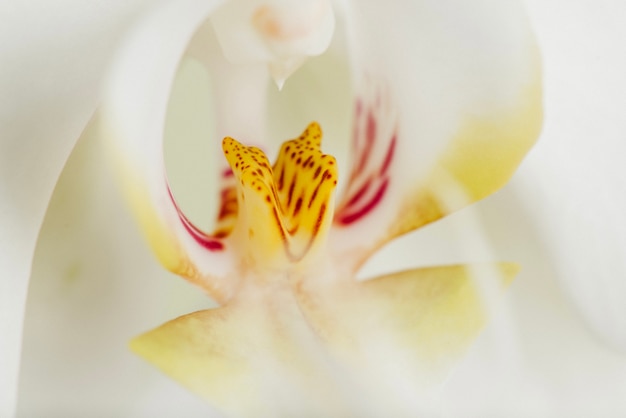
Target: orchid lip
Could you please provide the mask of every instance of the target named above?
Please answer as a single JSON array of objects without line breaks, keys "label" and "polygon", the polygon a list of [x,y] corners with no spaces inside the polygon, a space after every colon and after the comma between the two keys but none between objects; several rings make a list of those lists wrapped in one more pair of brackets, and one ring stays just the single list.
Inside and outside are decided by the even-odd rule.
[{"label": "orchid lip", "polygon": [[282,270],[291,268],[309,258],[323,245],[333,217],[333,194],[337,181],[337,168],[335,158],[320,151],[322,133],[318,123],[312,122],[299,137],[284,143],[273,168],[260,148],[246,146],[227,136],[223,141],[224,154],[230,165],[236,181],[231,190],[224,190],[222,195],[228,198],[230,211],[237,205],[237,219],[229,235],[236,242],[242,257],[252,269]]}]

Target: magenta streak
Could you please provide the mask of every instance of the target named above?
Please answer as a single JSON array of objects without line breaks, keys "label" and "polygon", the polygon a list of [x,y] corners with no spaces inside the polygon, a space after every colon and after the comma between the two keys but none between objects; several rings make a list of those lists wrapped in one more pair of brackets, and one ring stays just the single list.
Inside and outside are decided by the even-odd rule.
[{"label": "magenta streak", "polygon": [[177,212],[179,218],[185,229],[199,245],[208,250],[213,251],[219,251],[224,249],[223,243],[213,238],[208,236],[191,223],[178,206],[168,185],[166,185],[169,197]]},{"label": "magenta streak", "polygon": [[392,161],[395,154],[395,150],[397,141],[397,134],[394,133],[394,134],[390,142],[383,164],[381,168],[380,173],[382,175],[386,174],[386,173],[390,166]]},{"label": "magenta streak", "polygon": [[365,196],[366,193],[369,189],[372,184],[372,180],[367,180],[349,200],[346,204],[346,209],[354,205]]},{"label": "magenta streak", "polygon": [[389,180],[387,177],[379,187],[373,197],[364,205],[359,209],[354,212],[346,214],[340,214],[337,220],[340,224],[348,225],[358,220],[373,210],[382,200],[387,190]]},{"label": "magenta streak", "polygon": [[358,119],[360,116],[362,112],[362,108],[363,106],[362,101],[361,99],[357,99],[355,105],[355,119]]},{"label": "magenta streak", "polygon": [[226,167],[222,173],[222,177],[225,178],[233,177],[235,175],[230,167],[227,168]]},{"label": "magenta streak", "polygon": [[362,150],[361,157],[357,166],[360,170],[364,169],[368,161],[371,154],[376,137],[377,129],[377,123],[375,118],[371,111],[369,111],[367,117],[365,137],[365,143],[362,145],[361,152]]},{"label": "magenta streak", "polygon": [[361,119],[362,109],[362,104],[361,100],[357,100],[355,107],[355,118],[353,124],[353,145],[356,149],[358,147],[360,136],[361,138],[360,131],[360,125],[359,120]]}]

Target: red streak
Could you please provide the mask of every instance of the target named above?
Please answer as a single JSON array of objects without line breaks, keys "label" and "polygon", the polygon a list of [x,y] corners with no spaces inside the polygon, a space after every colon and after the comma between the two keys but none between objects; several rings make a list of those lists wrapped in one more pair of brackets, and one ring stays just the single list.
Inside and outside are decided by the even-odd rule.
[{"label": "red streak", "polygon": [[211,251],[220,251],[224,249],[224,245],[219,241],[212,239],[208,238],[205,234],[200,231],[191,223],[187,223],[186,219],[183,214],[179,214],[184,226],[187,231],[192,237],[196,242],[204,248]]},{"label": "red streak", "polygon": [[196,242],[204,248],[211,251],[220,251],[224,249],[223,243],[207,235],[190,222],[178,206],[168,185],[167,186],[168,195],[177,212],[179,218],[186,231],[187,231]]},{"label": "red streak", "polygon": [[366,181],[361,187],[350,199],[347,203],[346,206],[347,207],[353,206],[355,204],[364,197],[366,193],[369,189],[372,184],[371,180]]},{"label": "red streak", "polygon": [[390,166],[392,161],[395,154],[395,150],[397,141],[397,136],[395,133],[392,138],[386,155],[383,164],[381,168],[380,174],[383,175],[385,174]]},{"label": "red streak", "polygon": [[389,179],[385,179],[383,183],[379,187],[375,194],[366,204],[356,211],[351,213],[339,215],[337,221],[342,224],[348,225],[358,220],[373,210],[382,200],[386,192],[389,183]]}]

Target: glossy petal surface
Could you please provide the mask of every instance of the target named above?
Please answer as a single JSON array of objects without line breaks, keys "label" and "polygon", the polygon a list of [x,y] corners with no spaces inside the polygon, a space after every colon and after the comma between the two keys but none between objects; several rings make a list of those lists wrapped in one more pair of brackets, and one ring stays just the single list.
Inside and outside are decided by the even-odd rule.
[{"label": "glossy petal surface", "polygon": [[307,325],[289,289],[278,285],[265,293],[257,291],[239,296],[221,308],[193,313],[171,321],[133,340],[131,347],[135,352],[154,364],[167,374],[232,416],[252,417],[300,416],[305,412],[315,416],[342,416],[345,407],[335,383],[329,378],[329,364],[320,348],[319,341]]},{"label": "glossy petal surface", "polygon": [[326,50],[332,38],[335,24],[333,10],[330,0],[302,0],[297,2],[280,0],[231,0],[218,9],[211,19],[224,54],[228,60],[235,63],[248,62],[260,62],[268,65],[269,70],[280,89],[288,77],[309,57],[321,54]]},{"label": "glossy petal surface", "polygon": [[99,86],[116,45],[135,14],[150,2],[145,0],[115,1],[104,3],[64,0],[52,3],[44,1],[6,2],[2,5],[0,60],[2,64],[0,71],[0,214],[0,346],[0,416],[11,415],[14,409],[20,353],[22,325],[26,294],[37,237],[54,187],[61,171],[76,141],[95,110],[99,97]]},{"label": "glossy petal surface", "polygon": [[[509,283],[518,270],[515,265],[504,264],[493,266],[450,266],[407,271],[363,282],[340,282],[333,285],[322,282],[302,283],[294,289],[285,283],[261,288],[252,287],[222,308],[185,315],[133,340],[132,347],[139,354],[185,385],[226,411],[247,416],[280,416],[290,413],[358,413],[359,405],[374,416],[385,411],[403,416],[418,411],[432,412],[437,392],[451,365],[455,363],[485,323],[486,315],[473,274],[486,270],[502,280],[496,286]],[[349,402],[360,398],[358,404]]]},{"label": "glossy petal surface", "polygon": [[356,374],[358,381],[367,382],[364,387],[383,404],[385,410],[399,416],[435,408],[436,394],[453,366],[460,358],[486,322],[487,316],[479,282],[487,277],[500,282],[489,284],[499,289],[510,283],[519,270],[515,264],[496,265],[447,266],[409,270],[376,278],[362,282],[346,282],[328,286],[302,285],[299,296],[303,310],[316,331],[327,344],[331,352],[350,367],[350,371]]},{"label": "glossy petal surface", "polygon": [[[91,123],[82,135],[66,165],[53,194],[37,243],[27,301],[20,368],[17,416],[30,417],[57,415],[84,416],[128,416],[155,387],[168,385],[167,379],[128,350],[127,342],[138,333],[150,328],[157,321],[164,321],[195,309],[207,308],[214,305],[202,292],[162,268],[155,260],[138,231],[115,181],[96,123]],[[192,404],[185,407],[190,416],[202,403],[177,392],[174,383],[169,399],[164,399],[165,408],[187,399]]]},{"label": "glossy petal surface", "polygon": [[[626,353],[626,237],[624,214],[626,210],[626,173],[624,162],[626,125],[622,110],[626,104],[626,84],[622,75],[626,69],[624,54],[615,54],[615,42],[626,35],[622,20],[626,13],[626,5],[620,2],[610,2],[600,9],[589,2],[581,1],[570,7],[567,14],[560,14],[562,5],[555,2],[546,5],[530,1],[530,10],[535,18],[538,37],[545,55],[546,83],[546,126],[542,140],[531,156],[515,187],[526,213],[530,217],[545,248],[545,254],[554,267],[554,275],[589,326],[605,341],[622,353]],[[574,29],[583,24],[587,30],[583,32]]]},{"label": "glossy petal surface", "polygon": [[163,128],[171,84],[182,56],[194,33],[220,2],[189,1],[182,4],[165,4],[140,22],[120,53],[107,87],[103,111],[103,134],[111,139],[113,154],[119,162],[118,168],[128,197],[146,237],[156,255],[165,267],[202,287],[215,299],[222,301],[231,297],[237,284],[237,277],[233,277],[230,245],[219,237],[211,236],[194,226],[186,217],[177,205],[167,183],[163,157]]},{"label": "glossy petal surface", "polygon": [[[347,18],[349,47],[353,57],[353,77],[355,92],[355,117],[353,159],[349,183],[337,214],[336,242],[339,251],[370,253],[392,238],[440,218],[494,192],[506,182],[537,137],[542,119],[541,102],[540,61],[530,28],[520,4],[515,1],[500,2],[496,5],[489,1],[467,2],[422,1],[398,3],[388,7],[374,2],[356,2],[348,4]],[[357,265],[363,260],[355,255]]]}]

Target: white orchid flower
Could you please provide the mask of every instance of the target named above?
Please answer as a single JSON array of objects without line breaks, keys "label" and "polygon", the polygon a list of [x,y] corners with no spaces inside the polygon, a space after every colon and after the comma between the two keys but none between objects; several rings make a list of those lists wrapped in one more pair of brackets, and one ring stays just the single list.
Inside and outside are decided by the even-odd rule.
[{"label": "white orchid flower", "polygon": [[[168,185],[162,143],[171,83],[184,50],[207,16],[216,34],[208,33],[205,51],[215,36],[227,58],[233,49],[240,60],[266,63],[278,82],[305,56],[323,51],[330,41],[334,13],[326,2],[273,4],[254,2],[215,4],[202,0],[160,8],[135,29],[114,70],[103,108],[105,136],[111,138],[128,197],[147,238],[164,267],[196,284],[223,306],[183,316],[133,340],[132,349],[224,411],[239,416],[272,416],[305,413],[320,415],[389,413],[402,416],[421,412],[457,357],[482,325],[485,313],[471,278],[475,267],[449,266],[388,274],[362,283],[354,279],[359,268],[371,254],[393,238],[438,219],[492,193],[506,182],[538,135],[541,121],[539,59],[530,31],[515,3],[499,6],[475,3],[466,11],[474,16],[460,23],[441,6],[433,2],[410,5],[397,4],[393,21],[400,30],[389,32],[379,20],[389,8],[374,4],[344,4],[347,49],[350,56],[354,111],[353,141],[346,185],[335,206],[334,191],[339,179],[336,159],[321,152],[322,128],[311,122],[300,136],[283,144],[273,165],[260,148],[247,146],[227,136],[221,144],[228,164],[215,167],[222,179],[220,211],[214,233],[207,233],[194,226],[177,204]],[[219,136],[231,132],[256,144],[264,144],[265,66],[231,64],[215,55],[205,59],[214,84]],[[501,265],[490,268],[507,283],[517,270],[513,265]],[[498,21],[492,34],[489,23],[495,13],[507,22],[505,34],[499,33],[504,22]],[[344,394],[347,390],[363,394],[357,400]],[[468,41],[475,35],[481,40],[479,48]],[[304,93],[298,99],[306,101],[316,93]],[[407,53],[423,58],[407,60]]]},{"label": "white orchid flower", "polygon": [[[234,20],[217,3],[191,2],[160,8],[140,25],[118,65],[105,106],[108,134],[119,139],[117,151],[122,154],[125,177],[147,235],[162,262],[169,268],[202,286],[229,310],[242,303],[256,309],[246,298],[266,297],[281,310],[306,309],[304,318],[284,322],[288,333],[261,333],[259,338],[295,356],[307,345],[295,338],[312,326],[333,360],[347,366],[359,380],[359,365],[382,360],[389,347],[401,342],[401,351],[419,348],[420,354],[397,363],[400,368],[406,360],[413,370],[407,377],[414,385],[430,387],[444,375],[449,364],[479,327],[484,315],[464,267],[446,267],[400,273],[361,284],[352,279],[366,258],[390,239],[439,218],[491,193],[506,181],[536,137],[540,120],[538,59],[524,19],[507,7],[500,11],[508,21],[506,40],[489,35],[487,24],[495,10],[479,3],[467,11],[476,16],[458,27],[457,16],[443,7],[427,3],[394,12],[394,23],[405,29],[395,34],[381,32],[379,6],[346,6],[352,69],[351,88],[355,88],[355,156],[342,199],[335,211],[332,193],[338,177],[334,160],[307,146],[319,147],[319,126],[312,123],[299,142],[286,145],[274,171],[281,174],[273,180],[269,165],[256,150],[263,186],[273,192],[259,196],[237,164],[251,164],[252,160],[230,161],[248,204],[238,198],[239,215],[235,224],[218,225],[222,229],[211,238],[196,230],[177,209],[165,182],[160,144],[169,88],[180,58],[195,29],[211,14],[219,38],[228,37],[229,24],[220,32],[220,19]],[[307,54],[322,52],[296,43],[290,46],[293,33],[279,30],[277,39],[271,27],[298,12],[257,14],[260,34],[270,36],[270,71],[281,81]],[[256,407],[254,391],[247,402],[230,402],[230,394],[214,392],[216,374],[197,384],[187,375],[177,376],[227,410]],[[236,332],[245,331],[240,325],[259,319],[262,327],[270,327],[273,312],[234,308],[233,326],[224,328],[224,337],[232,339],[232,349],[241,350]],[[258,92],[237,80],[228,91],[229,82],[216,84],[216,102],[227,107],[232,96],[258,100]],[[224,129],[235,131],[245,125],[253,133],[263,132],[254,106],[242,124],[233,116],[220,119]],[[232,377],[247,379],[261,371],[252,356],[244,374],[235,371],[242,363],[224,356],[217,365],[235,368]],[[399,322],[384,332],[390,335],[376,348],[368,333],[388,321]],[[300,161],[289,147],[306,147],[309,181],[303,182],[304,172],[296,171]],[[277,294],[264,296],[264,281],[289,276],[291,284],[280,284]],[[322,26],[322,44],[330,27],[326,9],[312,27]],[[138,351],[155,352],[150,336],[138,340]],[[304,352],[303,367],[316,369],[321,360]],[[420,64],[410,60],[404,68],[406,50],[424,55]],[[363,322],[370,308],[390,317]],[[246,275],[252,276],[253,290],[238,289]],[[237,66],[222,70],[221,77],[238,77]],[[236,156],[239,144],[226,141],[225,150]],[[385,366],[378,371],[398,377],[398,370]],[[426,315],[427,319],[415,330],[411,322]],[[329,386],[315,386],[325,400]],[[513,268],[502,265],[507,281]],[[302,382],[306,387],[317,382],[313,377]],[[477,35],[480,45],[469,42],[471,35]],[[257,219],[257,214],[267,211],[268,219]],[[202,357],[197,364],[214,365]],[[290,209],[274,219],[270,214]],[[500,33],[501,21],[491,30]],[[421,299],[416,312],[410,307]],[[419,137],[429,138],[417,147]],[[417,151],[421,167],[415,167]],[[241,388],[241,383],[233,382],[233,389]],[[443,296],[433,300],[432,291]],[[445,79],[433,76],[447,72]],[[354,355],[366,348],[375,350]],[[424,24],[414,26],[416,17]]]},{"label": "white orchid flower", "polygon": [[[70,309],[69,307],[66,311],[61,310],[66,316],[62,319],[66,320],[65,324],[84,325],[83,331],[89,331],[92,324],[94,325],[98,323],[103,324],[108,324],[107,320],[112,320],[109,318],[103,318],[103,313],[106,312],[108,317],[111,315],[117,319],[117,321],[109,323],[115,323],[114,327],[116,327],[115,332],[118,332],[118,336],[119,336],[125,333],[133,334],[126,326],[126,322],[131,322],[135,321],[134,329],[137,330],[143,329],[136,324],[143,322],[147,326],[158,323],[158,320],[155,320],[154,311],[163,310],[163,306],[152,309],[147,309],[151,312],[146,313],[144,312],[138,312],[137,306],[137,295],[141,294],[143,299],[150,299],[150,295],[156,296],[164,290],[158,279],[165,281],[166,279],[154,276],[158,275],[157,269],[152,269],[147,255],[141,253],[138,249],[140,244],[130,236],[127,240],[131,243],[119,240],[120,234],[115,236],[119,239],[116,243],[117,248],[107,248],[100,250],[101,255],[93,254],[97,251],[96,242],[92,247],[88,247],[85,251],[85,253],[89,252],[88,257],[94,257],[91,264],[94,266],[90,270],[77,272],[74,270],[73,276],[90,277],[101,277],[110,280],[107,284],[100,288],[102,290],[107,289],[111,289],[111,287],[123,290],[122,284],[128,287],[128,282],[132,280],[140,282],[132,288],[132,292],[127,292],[125,291],[117,295],[112,295],[110,290],[95,293],[87,290],[89,286],[80,284],[80,280],[78,286],[74,286],[73,291],[68,292],[68,288],[49,286],[45,291],[56,290],[49,298],[41,297],[44,291],[39,291],[39,298],[36,294],[35,301],[31,300],[32,303],[43,302],[51,302],[52,297],[60,298],[58,297],[63,294],[62,302],[57,302],[57,304],[69,303],[67,301],[74,301],[74,306]],[[78,378],[85,379],[83,385],[89,387],[80,391],[80,397],[86,399],[76,399],[75,391],[73,395],[64,395],[68,397],[66,405],[62,402],[58,403],[58,399],[54,400],[50,398],[47,401],[47,405],[59,405],[70,406],[83,405],[83,411],[92,411],[95,409],[100,411],[115,410],[114,407],[107,409],[107,407],[115,404],[119,400],[119,396],[125,390],[129,391],[128,397],[138,396],[137,391],[130,390],[131,386],[119,381],[120,369],[110,370],[109,374],[101,372],[95,375],[87,372],[82,372],[86,376],[81,377],[80,371],[75,371],[73,375],[74,381]],[[66,176],[64,176],[65,181],[62,181],[61,185],[65,184],[69,186],[69,191],[66,185],[64,189],[67,194],[69,192],[74,193],[79,192],[78,195],[92,197],[90,198],[98,197],[105,200],[101,200],[99,205],[92,206],[91,210],[87,210],[90,214],[89,216],[94,217],[100,227],[95,229],[96,235],[100,237],[102,241],[106,241],[106,239],[102,239],[103,235],[107,235],[108,231],[106,226],[103,226],[103,220],[109,217],[116,218],[117,225],[121,228],[131,228],[130,223],[124,218],[122,210],[113,203],[107,200],[108,197],[115,197],[117,196],[103,195],[107,197],[102,197],[102,191],[98,192],[93,192],[90,188],[94,186],[90,184],[81,184],[79,180],[71,178],[73,176],[84,175],[90,178],[94,174],[89,175],[90,169],[85,168],[84,163],[79,162],[82,160],[90,162],[94,160],[93,154],[95,153],[89,146],[85,145],[80,147],[77,151],[76,158],[73,159],[68,167]],[[43,196],[41,196],[41,202],[39,206],[35,205],[30,207],[37,207],[40,209],[33,211],[37,214],[31,218],[34,226],[31,226],[32,231],[30,235],[30,241],[28,241],[28,235],[23,235],[27,238],[19,238],[26,240],[22,242],[30,242],[29,246],[33,247],[37,229],[43,215],[48,197],[51,191],[52,184],[56,174],[54,174],[54,169],[59,170],[60,168],[60,164],[63,160],[65,156],[61,155],[58,159],[59,163],[57,163],[56,167],[49,167],[52,171],[49,172],[51,177],[50,178],[48,189],[42,189]],[[102,346],[101,351],[96,353],[92,352],[86,357],[92,359],[98,358],[99,359],[106,359],[108,354],[112,354],[106,351],[113,347],[119,347],[123,345],[118,342],[124,338],[114,341],[107,341],[107,337],[100,338],[95,342],[90,344],[78,339],[74,339],[74,342],[78,341],[82,343],[83,347],[88,346],[90,350],[95,346]],[[324,128],[326,140],[325,146],[327,144],[332,146],[332,136],[328,134],[333,132],[333,127],[335,124],[331,117],[327,122],[322,118],[326,114],[324,111],[329,111],[322,106],[317,108],[317,114],[304,116],[304,121],[305,123],[313,119],[320,120]],[[55,392],[54,387],[54,377],[58,377],[68,370],[55,370],[51,368],[48,368],[44,371],[50,372],[53,377],[52,380],[47,380],[44,372],[42,376],[41,369],[37,370],[39,373],[32,376],[37,376],[35,379],[39,379],[43,382],[39,386],[35,385],[28,386],[29,380],[25,378],[26,382],[27,388],[36,387],[46,387],[46,382],[50,383],[47,385],[50,389],[51,397],[56,396],[61,392]],[[89,403],[94,400],[88,396],[89,392],[98,392],[98,388],[102,388],[105,393],[110,393],[110,386],[105,381],[108,377],[110,381],[117,381],[116,387],[122,387],[117,394],[115,402],[105,395],[103,398],[102,403]],[[253,125],[248,132],[239,132],[240,126],[234,123],[232,125],[232,132],[224,132],[219,134],[224,135],[231,135],[236,136],[241,139],[252,138],[256,137],[249,135],[260,135],[260,132],[264,131],[263,127],[259,124],[260,129],[258,132]],[[28,266],[30,263],[30,255],[33,251],[23,247],[15,249],[15,254],[21,253],[26,254],[21,261],[16,258],[14,262],[16,266],[21,266],[23,271],[27,271],[24,266]],[[57,193],[56,204],[55,204],[54,200],[51,209],[51,213],[58,213],[65,209],[64,204],[67,205],[67,202],[63,202],[63,188]],[[56,331],[62,330],[65,326],[61,325],[54,326],[51,322],[47,324],[43,324],[48,328],[53,328],[50,332],[50,336],[46,341],[54,341],[58,334]],[[70,133],[65,132],[67,141],[66,150],[57,150],[59,154],[67,153],[76,134],[73,135]],[[167,97],[169,94],[169,89],[162,84],[156,94],[160,97]],[[73,216],[66,213],[62,216],[56,218],[58,219],[56,229],[63,229],[60,225],[67,221],[67,216]],[[84,227],[85,221],[71,217],[73,224],[77,224],[79,226],[73,227],[75,232],[83,225]],[[77,129],[80,129],[82,125],[88,116],[89,112],[85,111],[85,115],[82,119],[78,118],[76,121]],[[185,47],[184,45],[172,46],[173,53],[180,55]],[[21,284],[22,294],[25,288],[23,284],[25,275],[27,277],[29,273],[22,273],[21,278],[16,281],[16,283]],[[96,332],[94,332],[94,335],[112,335],[107,333],[107,329],[102,327]],[[314,101],[316,97],[316,94],[320,94],[319,90],[306,95],[306,98]],[[402,90],[395,93],[404,98],[410,99],[410,94]],[[87,243],[79,238],[73,238],[69,237],[68,241],[80,242],[80,245],[84,245]],[[174,396],[171,391],[184,397],[179,393],[174,391],[175,387],[171,387],[167,386],[168,396]],[[171,65],[175,66],[178,65],[179,58],[178,57],[167,63],[166,67]],[[41,263],[46,266],[55,265],[57,262],[54,255],[48,258],[55,258],[53,262],[47,259],[48,263]],[[110,369],[121,365],[118,363],[111,363],[107,360],[105,363]],[[69,384],[73,383],[76,388],[76,382],[58,382],[62,388],[68,387]],[[393,86],[402,86],[402,80],[397,81],[391,80],[390,83]],[[54,351],[54,346],[49,353],[55,356],[63,353],[59,350]],[[194,29],[191,23],[187,22],[187,29],[180,29],[181,31],[188,30],[193,31]],[[93,209],[101,206],[105,206],[106,203],[106,208],[103,213]],[[37,410],[32,404],[26,406],[24,410]],[[19,203],[14,206],[7,206],[8,208],[17,207],[26,207],[24,203]],[[290,86],[289,84],[292,80],[290,79],[285,88],[284,94],[289,94],[288,90]],[[158,316],[164,320],[168,319],[167,314],[161,313]],[[80,299],[85,300],[85,302],[81,305],[76,305],[76,300]],[[236,97],[237,91],[231,90],[231,95],[225,97]],[[67,267],[64,263],[58,263],[59,272],[62,268]],[[133,364],[135,363],[124,362],[122,367],[128,366],[130,364],[134,365],[130,367],[138,367]],[[76,350],[72,351],[72,353],[78,353],[85,352],[78,347]],[[80,210],[76,210],[75,213],[81,214],[85,213],[85,208]],[[278,123],[288,124],[292,124],[297,122],[285,121],[281,121]],[[226,106],[225,101],[216,100],[218,105],[223,104],[222,105]],[[161,295],[160,299],[158,296],[152,300],[164,300],[165,296]],[[106,256],[110,256],[112,255],[117,256],[119,259],[112,258],[106,259]],[[138,315],[143,318],[139,321],[132,318]],[[59,367],[66,369],[66,363],[60,363]],[[43,277],[45,273],[42,273],[40,267],[38,277]],[[437,153],[433,149],[433,159],[437,158]],[[420,29],[426,31],[429,25],[425,25]],[[400,169],[403,172],[412,172],[411,170],[405,171],[407,167]],[[74,257],[69,257],[65,254],[61,253],[61,258],[64,256],[69,259]],[[267,148],[272,150],[272,144],[266,144]],[[28,402],[29,397],[27,395],[25,401],[23,396],[23,402],[29,403]],[[341,181],[342,176],[342,170],[339,170],[339,177]],[[47,250],[55,247],[48,243]],[[41,400],[41,397],[37,398],[37,396],[33,396],[29,399],[36,399]],[[199,22],[202,18],[200,14],[196,16]],[[46,275],[50,276],[50,270],[45,270]],[[82,364],[89,364],[90,360],[85,360]],[[116,304],[106,303],[112,301],[116,299]],[[130,255],[124,254],[130,250],[133,253]],[[19,313],[17,316],[9,310],[7,312],[12,313],[14,317],[19,317]],[[402,107],[402,109],[411,109],[411,105],[407,107]],[[179,288],[175,288],[177,292],[184,292]],[[126,373],[132,374],[132,371],[125,369]],[[461,17],[465,18],[461,10],[456,11],[461,13]],[[75,315],[71,312],[80,312],[80,315]],[[359,91],[359,88],[363,88],[362,84],[361,86],[356,88],[355,91]],[[148,101],[149,97],[144,97],[142,100]],[[427,73],[428,68],[424,70],[424,77]],[[55,363],[48,359],[47,364]],[[381,63],[383,66],[389,64],[389,62]],[[260,120],[260,123],[263,123],[263,118],[259,116]],[[78,182],[78,186],[72,186],[72,184]],[[397,202],[389,201],[393,203],[388,205],[392,206]],[[10,392],[6,399],[10,399],[11,395]],[[50,155],[46,154],[46,157],[53,159]],[[247,115],[248,118],[254,117],[254,115]],[[99,257],[103,257],[102,252],[105,256],[101,261]],[[258,143],[262,141],[255,139],[254,141]],[[101,179],[105,185],[107,180]],[[192,293],[186,293],[186,295],[190,297]],[[428,149],[427,143],[425,143],[425,149]],[[39,191],[33,195],[39,196]],[[77,247],[75,246],[71,249],[75,251]],[[11,360],[11,357],[2,357],[7,359]],[[168,83],[171,83],[171,75],[169,79]],[[53,274],[57,274],[56,270],[53,270]],[[83,316],[77,320],[76,316]],[[87,110],[93,107],[86,106]],[[439,58],[443,57],[440,55],[435,55]],[[92,167],[91,170],[96,170],[97,168]],[[333,233],[338,233],[330,231],[331,237]],[[415,145],[416,146],[420,145],[417,141]],[[76,306],[81,306],[77,311]],[[480,17],[480,12],[478,15],[473,17]],[[244,93],[245,93],[246,89],[241,89]],[[235,113],[232,117],[238,117]],[[289,132],[285,128],[283,132]],[[50,310],[46,311],[50,316]],[[31,383],[32,383],[34,379],[29,379]],[[456,16],[455,12],[450,14]],[[434,54],[438,51],[432,50]],[[41,260],[42,255],[37,258]],[[123,280],[120,280],[119,277],[123,277]],[[407,123],[412,123],[412,121],[407,121]],[[444,144],[449,144],[449,142],[444,142]],[[49,243],[52,238],[49,238],[48,241]],[[350,240],[346,238],[344,242]],[[515,255],[512,257],[508,257],[515,259]],[[18,313],[22,308],[18,308]],[[6,364],[11,365],[11,361]],[[503,26],[507,25],[500,22]],[[15,240],[15,242],[20,242],[19,240]],[[183,313],[186,311],[182,311],[178,313]],[[6,296],[8,293],[3,292]],[[99,306],[93,307],[94,304]],[[155,378],[152,374],[150,377]],[[429,24],[433,22],[425,22]],[[471,39],[467,39],[468,43]],[[296,64],[299,60],[295,60]],[[410,82],[407,86],[411,86]],[[403,97],[405,93],[407,97]],[[384,217],[376,219],[384,219]],[[74,234],[78,237],[78,233]],[[49,233],[48,236],[53,237]],[[59,246],[58,242],[55,246]],[[36,264],[35,270],[37,270],[37,266]],[[104,273],[100,271],[104,269]],[[128,273],[130,269],[132,273]],[[61,272],[57,275],[61,276]],[[161,290],[153,290],[156,288]],[[110,306],[114,306],[113,310]],[[426,19],[426,16],[421,18]],[[293,133],[294,128],[291,128]],[[128,266],[133,265],[133,268]],[[455,68],[448,68],[451,70]],[[40,178],[47,178],[44,176]],[[5,303],[3,307],[7,306]],[[190,311],[194,309],[187,309]],[[419,178],[416,173],[417,179]],[[416,36],[414,33],[412,36]],[[440,53],[443,50],[439,50]],[[448,56],[445,53],[444,56]],[[401,114],[404,114],[402,110]],[[297,123],[303,123],[302,121]],[[219,129],[223,129],[220,126]],[[51,163],[51,166],[55,165]],[[11,184],[8,181],[7,184]],[[81,191],[84,194],[80,194]],[[92,218],[91,222],[94,222]],[[5,225],[3,222],[3,228]],[[65,229],[64,232],[68,232]],[[124,331],[120,331],[121,328]],[[9,339],[11,336],[9,333]],[[31,344],[32,347],[35,344]],[[27,353],[27,358],[28,357],[28,350]],[[37,363],[40,365],[43,363]],[[147,373],[145,370],[143,373]],[[93,261],[94,260],[100,260],[98,261]],[[30,406],[31,409],[27,408]],[[153,314],[151,318],[151,313]],[[10,223],[5,224],[9,225]]]}]

